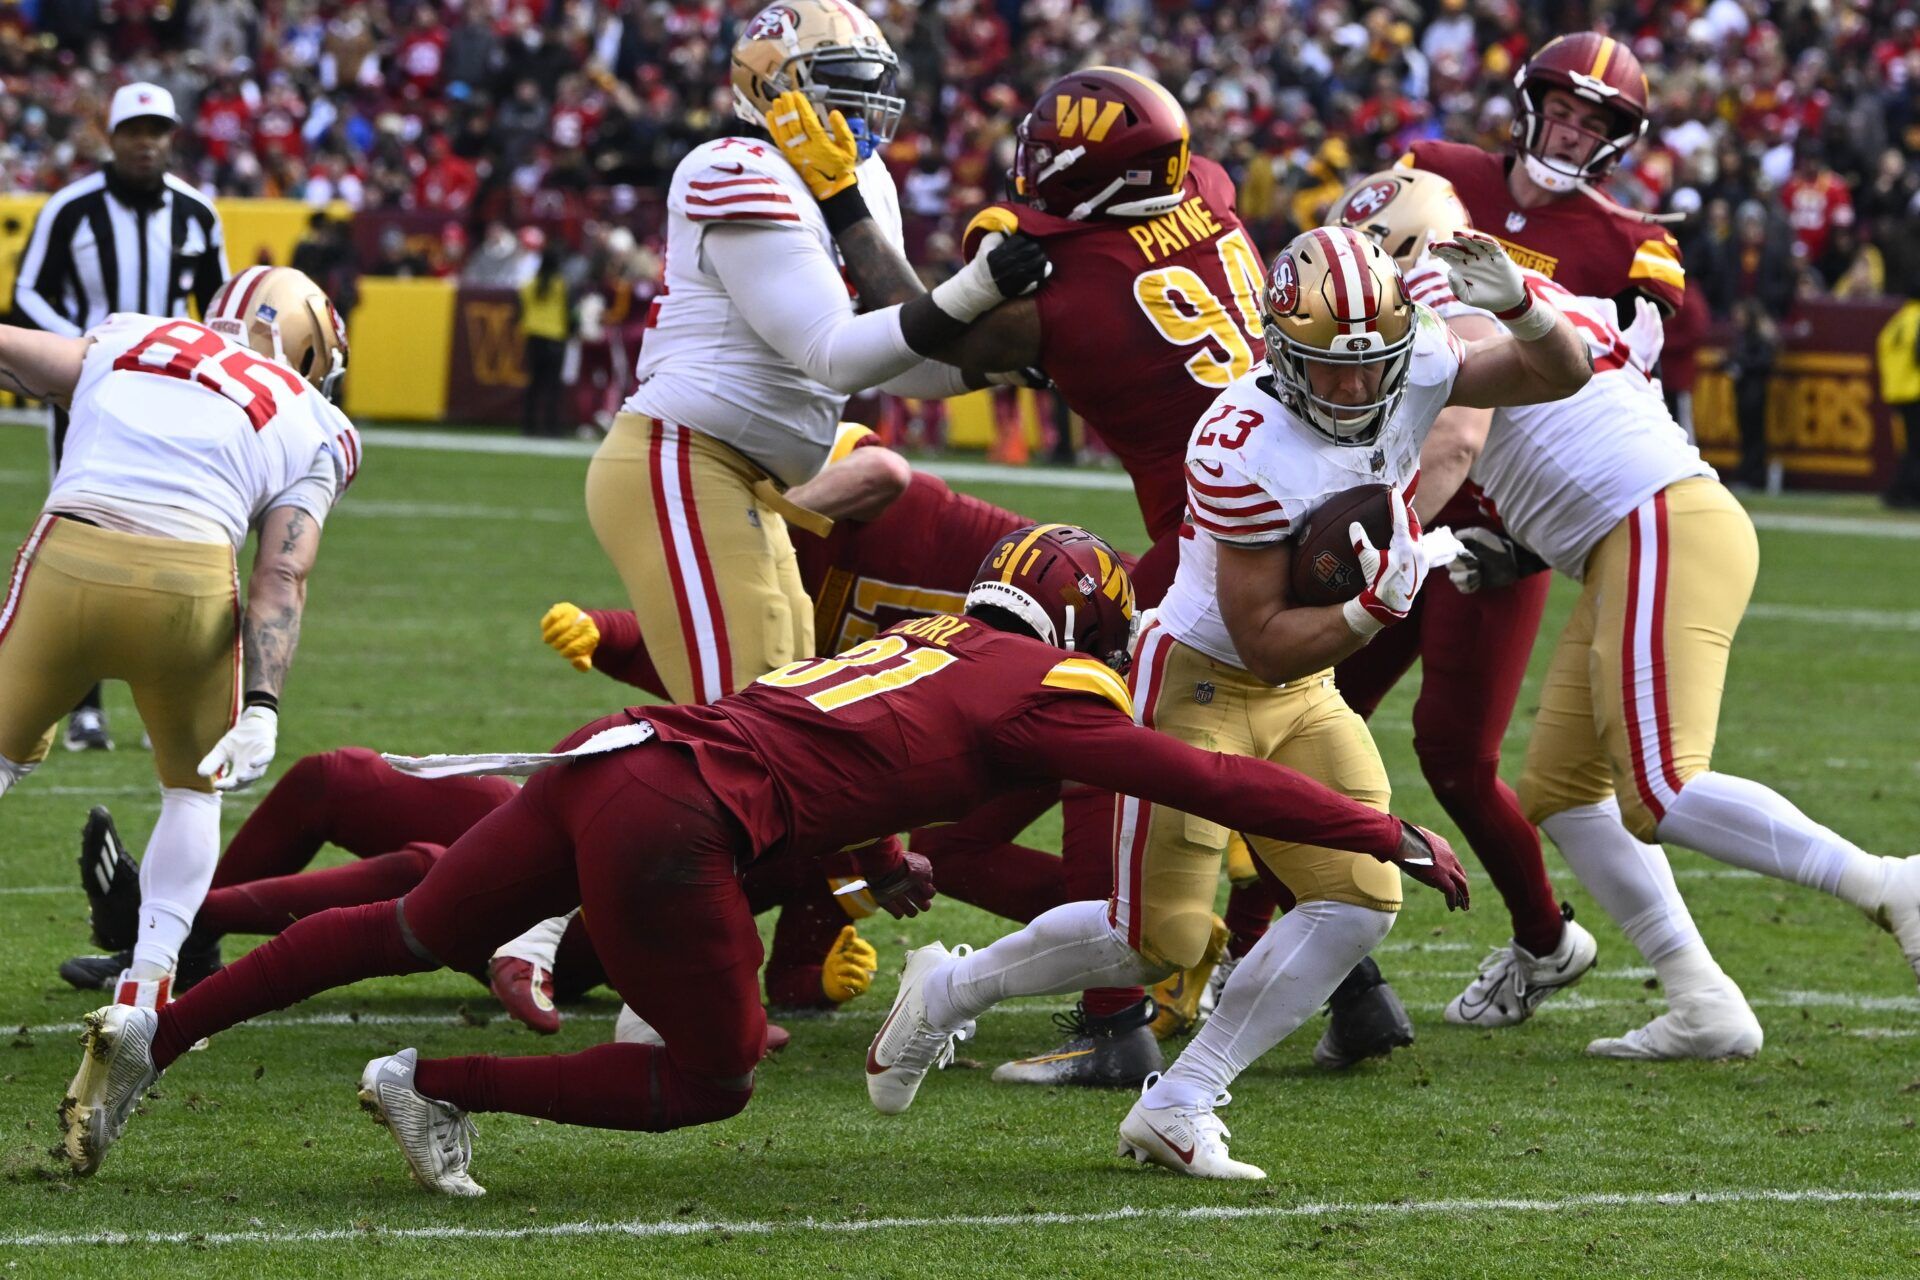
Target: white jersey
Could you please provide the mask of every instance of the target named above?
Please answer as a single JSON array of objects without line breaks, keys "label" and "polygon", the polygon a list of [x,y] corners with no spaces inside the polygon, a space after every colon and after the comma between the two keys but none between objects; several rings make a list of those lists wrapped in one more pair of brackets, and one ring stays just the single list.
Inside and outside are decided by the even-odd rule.
[{"label": "white jersey", "polygon": [[1371,482],[1406,486],[1418,472],[1422,447],[1435,419],[1446,406],[1461,365],[1463,346],[1428,308],[1416,305],[1415,334],[1404,397],[1372,446],[1337,446],[1286,408],[1274,394],[1266,364],[1257,366],[1221,392],[1194,430],[1186,452],[1187,512],[1194,536],[1182,538],[1177,576],[1158,612],[1159,622],[1173,637],[1219,661],[1242,665],[1217,603],[1215,540],[1246,546],[1266,546],[1288,539],[1325,500],[1351,487]]},{"label": "white jersey", "polygon": [[[735,136],[702,144],[678,164],[669,187],[664,291],[653,305],[636,367],[639,385],[624,408],[698,431],[728,444],[789,485],[815,475],[830,450],[847,396],[807,375],[760,336],[714,272],[702,251],[705,229],[716,226],[765,227],[765,235],[808,236],[836,275],[844,276],[832,235],[805,182],[770,142]],[[891,175],[877,154],[858,166],[859,190],[884,239],[898,248],[904,243],[898,197]],[[849,294],[836,301],[850,317],[856,308]],[[761,287],[778,291],[783,282],[769,279]]]},{"label": "white jersey", "polygon": [[[1609,300],[1575,295],[1541,275],[1525,272],[1529,288],[1564,313],[1587,341],[1595,373],[1582,390],[1563,400],[1495,411],[1484,448],[1469,473],[1508,532],[1557,570],[1579,581],[1592,550],[1626,515],[1669,486],[1688,477],[1715,475],[1674,419],[1617,325],[1615,305]],[[1450,292],[1436,294],[1424,260],[1408,277],[1409,291],[1434,302],[1440,314],[1484,314],[1455,301]]]},{"label": "white jersey", "polygon": [[124,531],[210,542],[224,536],[238,550],[256,518],[274,506],[297,506],[320,522],[359,467],[361,443],[349,420],[296,373],[190,320],[116,313],[87,334],[91,339],[74,392],[64,455],[44,510],[76,514]]}]

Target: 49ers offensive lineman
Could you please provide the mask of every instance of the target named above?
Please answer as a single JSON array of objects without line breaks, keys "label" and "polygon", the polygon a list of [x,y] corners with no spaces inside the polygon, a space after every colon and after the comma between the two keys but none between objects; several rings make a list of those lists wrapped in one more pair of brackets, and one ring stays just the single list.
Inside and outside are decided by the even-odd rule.
[{"label": "49ers offensive lineman", "polygon": [[[926,860],[901,852],[892,832],[964,814],[996,795],[1060,776],[1185,804],[1234,827],[1280,838],[1325,841],[1397,863],[1463,905],[1465,880],[1445,841],[1268,763],[1202,752],[1130,724],[1127,687],[1109,663],[1123,663],[1133,621],[1131,582],[1109,547],[1073,526],[1045,525],[1008,534],[982,567],[965,613],[905,622],[835,658],[794,662],[715,705],[631,708],[576,730],[553,756],[451,758],[444,769],[537,768],[522,791],[458,841],[404,899],[310,916],[160,1011],[113,1006],[88,1015],[84,1063],[62,1111],[68,1153],[77,1172],[95,1172],[149,1085],[199,1037],[350,980],[482,961],[496,943],[540,919],[578,904],[615,988],[664,1038],[664,1046],[613,1043],[572,1055],[418,1061],[413,1049],[370,1061],[361,1078],[362,1103],[388,1126],[420,1183],[448,1194],[483,1194],[470,1175],[471,1110],[507,1110],[568,1123],[656,1131],[727,1118],[747,1105],[767,1029],[756,982],[761,950],[738,871],[761,857],[811,857],[862,840],[866,874],[891,911],[916,915],[933,897]],[[913,1025],[883,1040],[888,1061],[904,1073],[928,1067],[954,1034]]]},{"label": "49ers offensive lineman", "polygon": [[[71,410],[65,458],[36,526],[17,556],[0,613],[0,795],[44,759],[57,718],[100,678],[125,679],[151,735],[163,802],[140,868],[143,904],[130,964],[117,985],[117,999],[153,1007],[167,1001],[173,972],[219,855],[219,792],[246,786],[264,774],[275,752],[278,700],[299,636],[306,580],[317,556],[321,523],[360,465],[358,433],[331,400],[348,365],[346,331],[327,296],[300,271],[259,267],[241,273],[215,293],[206,323],[122,313],[77,338],[0,326],[0,384]],[[235,557],[253,527],[261,537],[242,612]]]}]

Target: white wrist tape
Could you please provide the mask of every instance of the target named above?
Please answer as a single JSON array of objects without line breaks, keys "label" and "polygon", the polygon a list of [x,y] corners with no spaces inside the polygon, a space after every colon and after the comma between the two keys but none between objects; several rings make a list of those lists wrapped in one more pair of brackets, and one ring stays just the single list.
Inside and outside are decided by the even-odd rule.
[{"label": "white wrist tape", "polygon": [[1356,635],[1369,639],[1385,628],[1384,624],[1367,611],[1357,596],[1343,603],[1342,610],[1343,616],[1349,627]]},{"label": "white wrist tape", "polygon": [[1536,341],[1548,335],[1556,326],[1560,313],[1552,304],[1536,296],[1527,310],[1517,317],[1509,320],[1503,317],[1503,322],[1511,334],[1520,341]]},{"label": "white wrist tape", "polygon": [[995,284],[987,260],[991,247],[985,244],[970,262],[952,277],[931,290],[931,299],[941,312],[959,322],[970,323],[996,306],[1004,299]]}]

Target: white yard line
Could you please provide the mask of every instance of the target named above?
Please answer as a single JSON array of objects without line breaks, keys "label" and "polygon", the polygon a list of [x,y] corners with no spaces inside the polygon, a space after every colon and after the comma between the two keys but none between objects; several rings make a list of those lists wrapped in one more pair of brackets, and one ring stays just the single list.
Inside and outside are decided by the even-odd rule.
[{"label": "white yard line", "polygon": [[1270,1206],[1122,1207],[1096,1212],[893,1217],[844,1220],[668,1220],[585,1221],[528,1227],[474,1227],[446,1226],[309,1229],[260,1229],[226,1232],[172,1232],[28,1233],[0,1236],[0,1247],[66,1247],[95,1244],[188,1244],[199,1247],[251,1244],[340,1243],[359,1241],[477,1241],[607,1237],[666,1238],[713,1234],[768,1236],[827,1235],[968,1228],[995,1230],[1088,1225],[1125,1221],[1192,1223],[1376,1215],[1397,1217],[1527,1212],[1554,1213],[1600,1208],[1695,1208],[1737,1204],[1911,1204],[1920,1200],[1920,1190],[1870,1190],[1757,1188],[1685,1192],[1612,1192],[1552,1198],[1492,1198],[1373,1202],[1333,1201]]}]

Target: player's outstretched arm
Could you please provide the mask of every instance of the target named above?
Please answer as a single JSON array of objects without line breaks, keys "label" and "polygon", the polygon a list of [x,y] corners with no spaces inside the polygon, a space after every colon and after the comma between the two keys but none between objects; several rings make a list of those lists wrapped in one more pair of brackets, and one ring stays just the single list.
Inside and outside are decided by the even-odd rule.
[{"label": "player's outstretched arm", "polygon": [[833,520],[867,521],[876,518],[907,489],[912,479],[911,465],[899,454],[878,444],[866,444],[827,466],[810,479],[788,490],[785,496],[794,504]]},{"label": "player's outstretched arm", "polygon": [[1485,338],[1467,347],[1448,404],[1488,409],[1548,402],[1565,398],[1579,391],[1593,375],[1586,342],[1557,308],[1528,289],[1521,274],[1497,240],[1478,232],[1462,229],[1452,239],[1434,244],[1431,252],[1448,264],[1448,282],[1455,297],[1468,305],[1489,311],[1508,328],[1505,334]]},{"label": "player's outstretched arm", "polygon": [[0,325],[0,388],[66,408],[70,407],[72,393],[81,375],[85,354],[93,339],[38,331],[9,325]]},{"label": "player's outstretched arm", "polygon": [[1062,695],[1023,709],[997,726],[997,739],[1009,762],[1027,765],[1040,773],[1098,786],[1205,818],[1229,828],[1274,839],[1344,849],[1400,865],[1408,874],[1443,893],[1453,909],[1466,907],[1469,893],[1464,873],[1445,839],[1361,804],[1296,771],[1261,760],[1201,750],[1132,723],[1110,705],[1087,696]]}]

